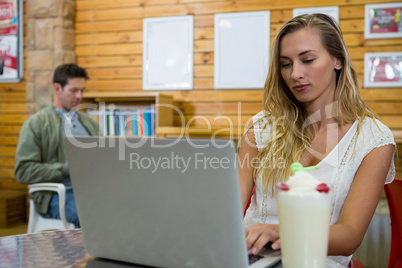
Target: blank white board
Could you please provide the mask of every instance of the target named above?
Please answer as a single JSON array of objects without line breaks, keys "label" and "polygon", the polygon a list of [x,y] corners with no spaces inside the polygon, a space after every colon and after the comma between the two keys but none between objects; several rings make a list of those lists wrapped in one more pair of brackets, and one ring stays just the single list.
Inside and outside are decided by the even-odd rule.
[{"label": "blank white board", "polygon": [[193,88],[193,27],[194,21],[193,16],[178,16],[176,17],[152,18],[146,18],[143,22],[143,90],[187,90]]},{"label": "blank white board", "polygon": [[268,71],[269,44],[270,28],[270,11],[261,11],[259,12],[247,12],[235,13],[215,14],[215,33],[214,56],[214,85],[215,89],[248,89],[263,88]]}]

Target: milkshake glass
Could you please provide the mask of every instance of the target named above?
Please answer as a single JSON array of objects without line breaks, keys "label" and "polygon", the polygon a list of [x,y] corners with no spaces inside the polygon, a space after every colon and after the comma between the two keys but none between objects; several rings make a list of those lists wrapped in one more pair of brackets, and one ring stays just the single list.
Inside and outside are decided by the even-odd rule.
[{"label": "milkshake glass", "polygon": [[329,228],[332,191],[327,184],[322,183],[305,171],[309,169],[313,169],[313,167],[303,168],[298,162],[292,165],[293,174],[286,183],[278,183],[277,190],[277,201],[280,229],[282,264],[284,268],[322,268],[326,267],[326,261],[328,245]]}]

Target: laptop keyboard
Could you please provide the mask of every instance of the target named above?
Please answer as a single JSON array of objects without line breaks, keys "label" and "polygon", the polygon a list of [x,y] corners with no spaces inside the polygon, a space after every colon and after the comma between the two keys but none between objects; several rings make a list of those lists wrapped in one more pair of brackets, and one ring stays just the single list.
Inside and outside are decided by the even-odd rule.
[{"label": "laptop keyboard", "polygon": [[260,255],[254,255],[250,254],[248,255],[249,261],[249,265],[250,265],[254,263],[264,257]]}]

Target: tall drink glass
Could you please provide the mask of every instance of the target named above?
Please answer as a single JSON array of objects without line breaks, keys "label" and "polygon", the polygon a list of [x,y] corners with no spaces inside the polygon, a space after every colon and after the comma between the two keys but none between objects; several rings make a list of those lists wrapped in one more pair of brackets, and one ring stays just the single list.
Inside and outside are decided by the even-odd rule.
[{"label": "tall drink glass", "polygon": [[284,268],[322,268],[326,267],[326,261],[328,245],[331,200],[332,192],[326,184],[319,182],[309,174],[303,171],[299,171],[286,182],[278,184],[277,191],[277,201],[280,229],[282,264]]}]

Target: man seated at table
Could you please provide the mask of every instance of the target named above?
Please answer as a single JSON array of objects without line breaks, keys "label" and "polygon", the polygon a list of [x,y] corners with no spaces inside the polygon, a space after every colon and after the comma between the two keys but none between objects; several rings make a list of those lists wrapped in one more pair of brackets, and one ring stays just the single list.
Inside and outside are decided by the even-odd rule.
[{"label": "man seated at table", "polygon": [[[15,176],[20,183],[25,184],[52,182],[63,183],[66,188],[66,199],[65,210],[67,221],[74,223],[76,227],[79,227],[79,221],[69,174],[67,160],[64,153],[63,142],[63,138],[67,136],[95,136],[99,135],[99,124],[85,113],[80,111],[75,111],[74,107],[80,103],[82,99],[88,77],[86,70],[74,64],[62,64],[55,69],[53,80],[54,100],[53,104],[41,110],[29,118],[23,125],[20,132],[17,148],[15,167]],[[59,206],[59,195],[52,192],[34,192],[31,196],[35,203],[37,211],[46,217],[60,219]]]}]

